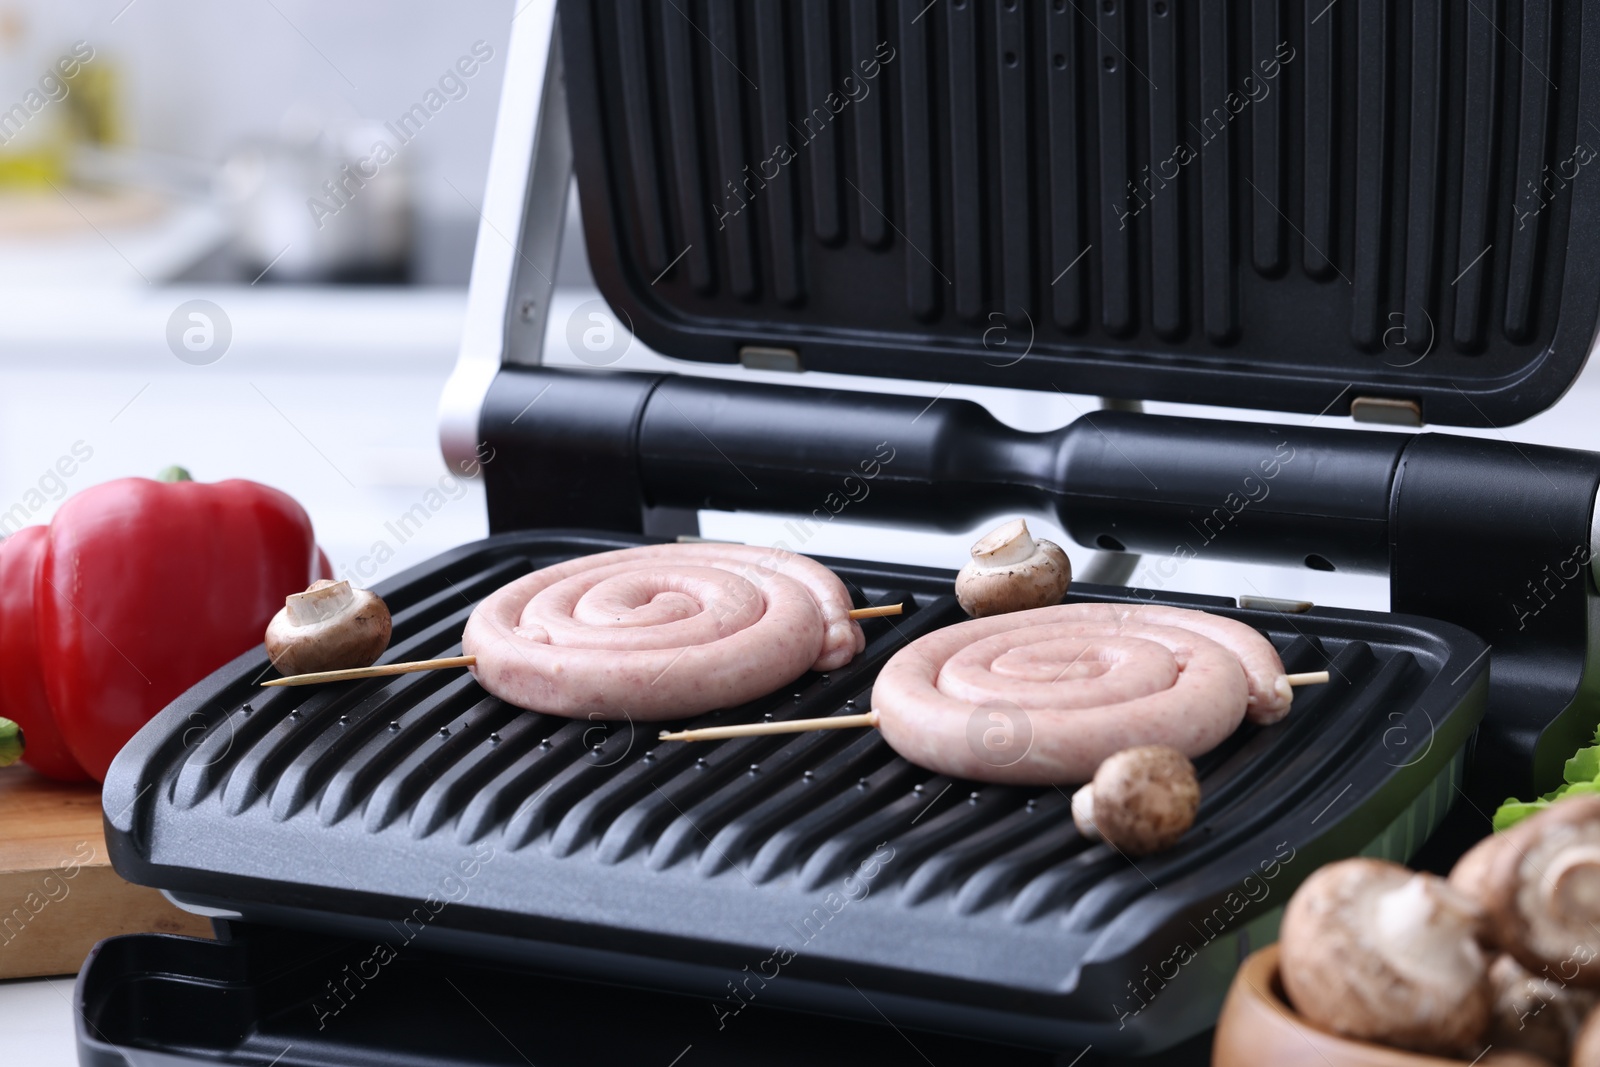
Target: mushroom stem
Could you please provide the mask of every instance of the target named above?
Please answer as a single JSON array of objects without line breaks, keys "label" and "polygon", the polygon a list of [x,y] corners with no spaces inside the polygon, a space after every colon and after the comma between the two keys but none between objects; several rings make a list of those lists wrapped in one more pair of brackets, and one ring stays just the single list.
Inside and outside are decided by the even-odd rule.
[{"label": "mushroom stem", "polygon": [[1474,953],[1469,951],[1470,940],[1461,937],[1460,930],[1476,922],[1478,913],[1473,904],[1439,879],[1415,875],[1396,889],[1384,893],[1375,901],[1374,920],[1378,953],[1389,966],[1419,982],[1446,983],[1473,966]]},{"label": "mushroom stem", "polygon": [[354,594],[347,580],[334,581],[322,579],[313,583],[306,591],[289,595],[285,599],[285,608],[289,621],[296,626],[304,626],[329,620],[354,603]]},{"label": "mushroom stem", "polygon": [[13,721],[5,718],[0,718],[0,767],[10,766],[21,759],[25,750],[25,741],[23,733],[19,725]]},{"label": "mushroom stem", "polygon": [[1024,520],[1019,518],[1003,524],[979,539],[971,548],[971,557],[988,566],[1007,566],[1024,561],[1036,551],[1037,544],[1031,535]]},{"label": "mushroom stem", "polygon": [[1086,840],[1095,841],[1104,839],[1094,821],[1094,791],[1092,782],[1082,786],[1071,795],[1070,805],[1071,815],[1079,832]]}]

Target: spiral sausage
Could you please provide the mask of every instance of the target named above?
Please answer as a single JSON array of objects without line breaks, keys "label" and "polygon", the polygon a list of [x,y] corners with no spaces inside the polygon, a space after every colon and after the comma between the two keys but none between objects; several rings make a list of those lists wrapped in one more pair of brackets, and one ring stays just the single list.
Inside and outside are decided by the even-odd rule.
[{"label": "spiral sausage", "polygon": [[531,710],[572,717],[655,719],[678,718],[755,699],[812,670],[838,669],[865,647],[864,635],[848,614],[852,601],[840,578],[812,559],[781,550],[726,544],[666,544],[599,553],[538,570],[490,594],[472,611],[463,636],[463,653],[477,657],[473,672],[484,689],[508,702]]},{"label": "spiral sausage", "polygon": [[[1277,706],[1288,686],[1275,650],[1260,634],[1243,624],[1194,610],[1072,603],[964,622],[930,634],[901,649],[881,671],[872,696],[885,739],[905,758],[927,768],[962,777],[1014,783],[1061,784],[1088,781],[1105,757],[1137,745],[1167,744],[1192,757],[1208,752],[1233,732],[1250,709],[1254,721],[1273,721],[1288,710]],[[991,719],[1007,732],[999,740],[1014,747],[1007,755],[989,746],[984,728]]]}]

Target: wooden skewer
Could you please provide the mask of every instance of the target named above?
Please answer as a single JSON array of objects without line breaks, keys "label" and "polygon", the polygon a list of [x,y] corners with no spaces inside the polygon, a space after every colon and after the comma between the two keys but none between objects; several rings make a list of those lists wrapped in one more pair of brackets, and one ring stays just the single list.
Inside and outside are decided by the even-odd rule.
[{"label": "wooden skewer", "polygon": [[[659,735],[660,741],[708,741],[743,737],[878,726],[879,713],[875,710],[862,714],[730,725],[673,732],[663,730]],[[1329,671],[1286,675],[1292,686],[1324,684],[1330,681]]]},{"label": "wooden skewer", "polygon": [[741,724],[697,729],[675,732],[661,731],[658,738],[662,741],[705,741],[741,737],[878,726],[879,714],[876,710],[860,714],[793,720]]},{"label": "wooden skewer", "polygon": [[[271,680],[261,683],[263,687],[292,686],[381,677],[437,669],[474,666],[476,660],[473,655],[429,660],[387,664],[358,668],[300,674]],[[851,610],[848,615],[853,619],[861,619],[900,615],[904,609],[903,603]]]},{"label": "wooden skewer", "polygon": [[476,663],[476,656],[461,656],[428,660],[386,664],[359,668],[309,673],[289,676],[271,680],[261,683],[262,687],[291,686],[388,676],[443,668],[470,667]]}]

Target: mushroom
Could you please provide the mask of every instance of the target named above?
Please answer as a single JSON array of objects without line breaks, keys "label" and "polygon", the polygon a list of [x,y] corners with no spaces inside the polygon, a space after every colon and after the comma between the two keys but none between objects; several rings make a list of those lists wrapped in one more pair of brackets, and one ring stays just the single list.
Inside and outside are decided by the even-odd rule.
[{"label": "mushroom", "polygon": [[369,590],[353,588],[348,581],[320,580],[315,582],[304,592],[289,595],[266,629],[265,644],[271,661],[285,675],[370,666],[388,646],[391,633],[391,616],[383,600]]},{"label": "mushroom", "polygon": [[1451,873],[1451,884],[1476,901],[1486,916],[1485,941],[1516,958],[1530,972],[1584,988],[1600,988],[1600,796],[1573,796],[1562,800],[1512,828],[1492,836],[1465,854]]},{"label": "mushroom", "polygon": [[1491,998],[1487,962],[1473,935],[1482,917],[1475,903],[1438,876],[1413,872],[1388,861],[1358,858],[1327,865],[1311,875],[1288,903],[1280,933],[1280,973],[1283,986],[1297,1010],[1314,1024],[1342,1035],[1427,1053],[1475,1053],[1489,1020]]},{"label": "mushroom", "polygon": [[1484,1041],[1494,1049],[1516,1049],[1560,1064],[1567,1061],[1575,1036],[1599,998],[1593,992],[1569,986],[1551,977],[1530,973],[1510,955],[1502,954],[1489,967],[1492,1001],[1490,1026]]},{"label": "mushroom", "polygon": [[955,582],[955,591],[961,607],[972,617],[982,617],[1047,606],[1061,602],[1071,580],[1071,565],[1065,551],[1049,540],[1035,540],[1030,534],[1024,519],[1018,518],[1003,524],[983,536],[971,547],[971,559],[960,571]]},{"label": "mushroom", "polygon": [[[1479,895],[1481,886],[1492,864],[1506,844],[1507,835],[1503,833],[1493,833],[1480,841],[1458,859],[1448,875],[1448,879],[1454,888],[1478,901],[1481,909],[1485,904]],[[1478,941],[1489,949],[1496,949],[1500,946],[1486,911],[1478,935]]]},{"label": "mushroom", "polygon": [[1071,798],[1072,819],[1082,835],[1090,840],[1103,839],[1127,855],[1142,856],[1169,848],[1193,825],[1199,805],[1200,787],[1193,764],[1178,750],[1162,744],[1125,749],[1102,761],[1092,781],[1077,790]]}]

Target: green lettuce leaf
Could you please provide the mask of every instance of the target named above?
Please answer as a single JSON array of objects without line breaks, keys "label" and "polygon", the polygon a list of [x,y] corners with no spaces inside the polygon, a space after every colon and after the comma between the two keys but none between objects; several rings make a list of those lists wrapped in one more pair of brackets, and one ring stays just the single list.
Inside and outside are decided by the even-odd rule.
[{"label": "green lettuce leaf", "polygon": [[1547,808],[1554,802],[1567,796],[1586,795],[1600,795],[1600,730],[1596,730],[1595,745],[1581,749],[1565,762],[1563,774],[1565,784],[1533,801],[1522,801],[1511,797],[1500,805],[1493,818],[1494,831],[1502,831]]}]

